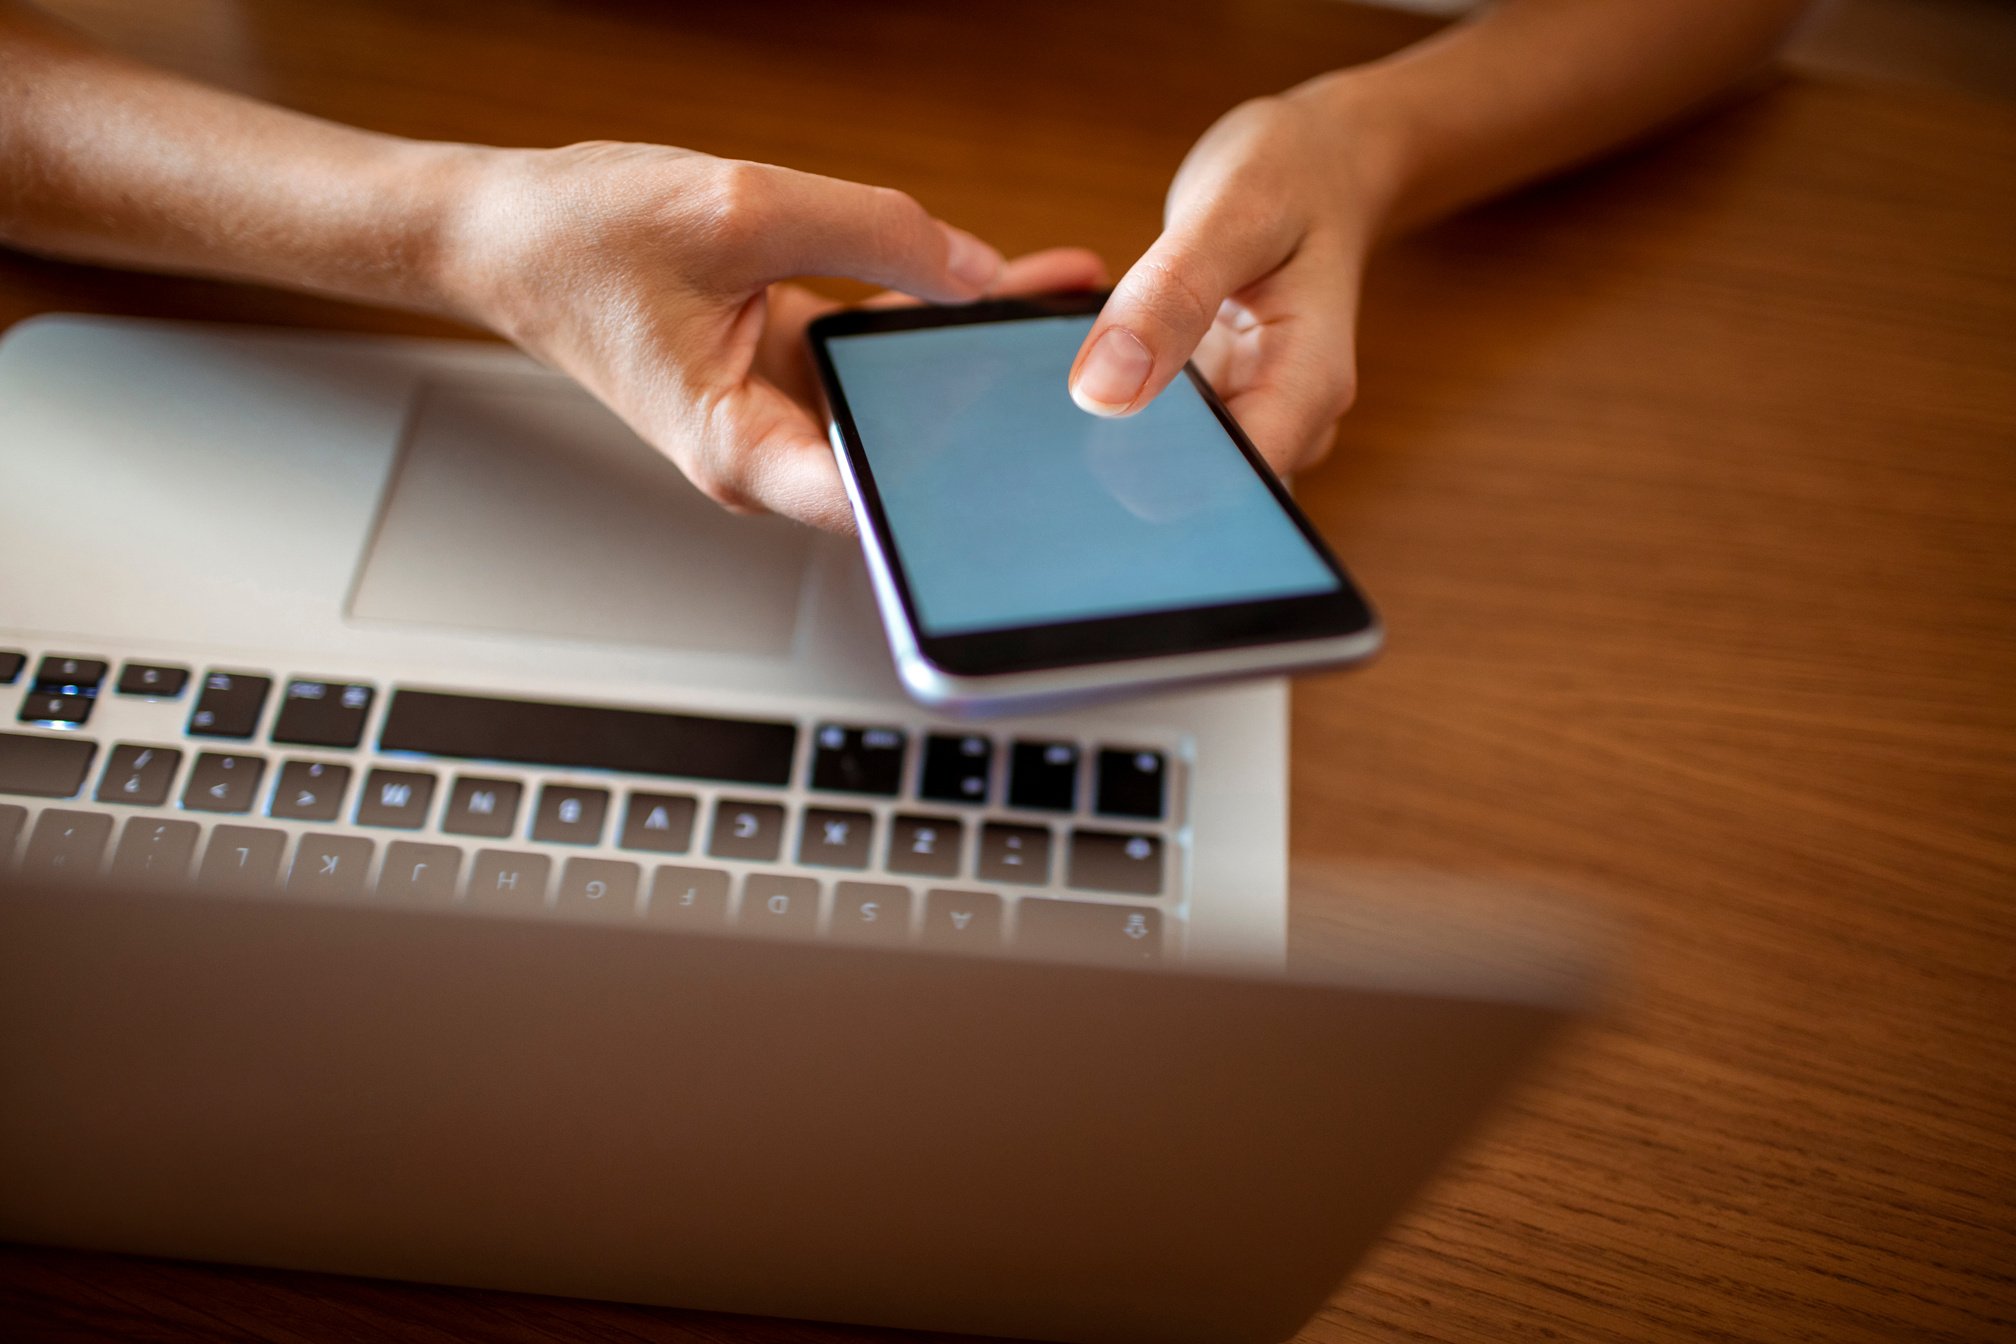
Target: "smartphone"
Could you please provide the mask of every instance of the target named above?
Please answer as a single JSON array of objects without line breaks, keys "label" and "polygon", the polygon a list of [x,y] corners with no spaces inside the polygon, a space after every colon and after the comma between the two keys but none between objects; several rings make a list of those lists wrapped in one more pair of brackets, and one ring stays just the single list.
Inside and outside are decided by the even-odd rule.
[{"label": "smartphone", "polygon": [[819,319],[807,333],[830,412],[830,429],[899,677],[915,700],[953,713],[990,714],[1055,708],[1187,681],[1226,678],[1361,661],[1377,650],[1382,634],[1371,606],[1193,366],[1131,418],[1107,419],[1080,410],[1067,394],[1067,373],[1105,298],[1101,293],[995,301],[950,308],[852,309]]}]

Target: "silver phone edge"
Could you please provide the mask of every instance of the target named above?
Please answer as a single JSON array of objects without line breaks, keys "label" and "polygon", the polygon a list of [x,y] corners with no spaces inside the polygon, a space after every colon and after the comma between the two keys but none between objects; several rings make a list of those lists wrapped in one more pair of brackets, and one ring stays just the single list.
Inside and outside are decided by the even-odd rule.
[{"label": "silver phone edge", "polygon": [[1088,665],[1080,667],[972,677],[948,673],[926,660],[913,635],[888,559],[875,542],[870,517],[837,420],[828,419],[828,436],[853,512],[875,599],[895,668],[906,692],[920,704],[956,717],[979,718],[1063,710],[1154,691],[1238,678],[1359,664],[1372,658],[1384,644],[1384,629],[1376,614],[1367,628],[1346,636]]}]

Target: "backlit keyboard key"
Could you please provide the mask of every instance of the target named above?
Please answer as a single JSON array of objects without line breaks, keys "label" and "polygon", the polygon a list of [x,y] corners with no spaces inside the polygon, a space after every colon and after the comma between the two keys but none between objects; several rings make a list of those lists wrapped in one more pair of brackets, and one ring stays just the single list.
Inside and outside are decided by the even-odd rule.
[{"label": "backlit keyboard key", "polygon": [[270,894],[277,889],[279,869],[288,833],[274,828],[222,825],[212,829],[198,876],[198,884],[204,891],[223,891],[241,894]]},{"label": "backlit keyboard key", "polygon": [[830,922],[831,936],[843,942],[894,945],[907,941],[910,921],[911,893],[904,886],[859,882],[841,882],[835,885]]},{"label": "backlit keyboard key", "polygon": [[533,911],[545,908],[551,865],[547,856],[531,853],[487,849],[477,852],[467,886],[467,900],[473,904],[500,910]]},{"label": "backlit keyboard key", "polygon": [[935,889],[927,893],[924,909],[923,942],[928,946],[947,950],[986,951],[999,946],[1002,926],[1002,900],[996,895],[988,893]]},{"label": "backlit keyboard key", "polygon": [[907,737],[902,731],[889,728],[857,728],[826,723],[817,729],[811,783],[813,789],[894,797],[900,789]]},{"label": "backlit keyboard key", "polygon": [[690,796],[645,792],[634,792],[629,796],[619,842],[621,848],[665,853],[683,853],[690,849],[698,802]]},{"label": "backlit keyboard key", "polygon": [[289,760],[282,767],[269,808],[269,815],[278,819],[323,822],[335,821],[340,815],[352,772],[348,766],[319,761]]},{"label": "backlit keyboard key", "polygon": [[61,727],[79,727],[88,720],[95,701],[91,696],[60,693],[48,693],[38,689],[25,697],[18,717],[21,722]]},{"label": "backlit keyboard key", "polygon": [[727,923],[730,876],[722,870],[675,865],[660,865],[655,869],[645,913],[651,920],[674,927],[694,929],[719,928]]},{"label": "backlit keyboard key", "polygon": [[964,823],[957,817],[898,815],[893,819],[886,866],[893,872],[909,875],[951,878],[959,874],[964,840]]},{"label": "backlit keyboard key", "polygon": [[784,827],[784,809],[778,805],[729,799],[717,801],[708,852],[715,857],[756,861],[773,861],[780,853]]},{"label": "backlit keyboard key", "polygon": [[121,877],[168,882],[180,881],[188,875],[201,830],[194,822],[133,815],[126,820],[113,861],[112,871]]},{"label": "backlit keyboard key", "polygon": [[1159,895],[1163,888],[1163,847],[1160,839],[1150,836],[1079,829],[1072,835],[1067,884],[1078,889],[1136,895]]},{"label": "backlit keyboard key", "polygon": [[404,829],[417,829],[424,825],[430,810],[436,779],[431,773],[373,768],[367,776],[357,805],[355,820],[362,825]]},{"label": "backlit keyboard key", "polygon": [[116,689],[120,695],[167,699],[179,698],[186,687],[190,671],[184,667],[128,663],[122,670]]},{"label": "backlit keyboard key", "polygon": [[114,748],[96,793],[96,801],[144,806],[159,806],[167,800],[181,759],[181,752],[171,749],[120,743]]},{"label": "backlit keyboard key", "polygon": [[1017,742],[1013,745],[1008,800],[1011,807],[1068,812],[1076,809],[1080,752],[1075,744],[1063,742]]},{"label": "backlit keyboard key", "polygon": [[450,833],[488,838],[507,838],[514,833],[523,790],[521,784],[512,780],[481,777],[457,776],[441,824],[442,829]]},{"label": "backlit keyboard key", "polygon": [[11,868],[15,848],[26,823],[28,814],[26,808],[10,804],[0,804],[0,873]]},{"label": "backlit keyboard key", "polygon": [[1051,833],[1047,827],[996,823],[988,823],[982,831],[977,873],[982,880],[1013,884],[1042,885],[1049,881],[1051,862]]},{"label": "backlit keyboard key", "polygon": [[875,820],[869,813],[818,808],[809,808],[804,812],[799,843],[798,860],[801,864],[856,869],[864,868],[868,865]]},{"label": "backlit keyboard key", "polygon": [[11,685],[19,675],[26,660],[25,654],[18,651],[0,651],[0,685]]},{"label": "backlit keyboard key", "polygon": [[100,659],[52,655],[42,659],[35,674],[34,687],[44,693],[90,696],[96,695],[108,671],[107,663]]},{"label": "backlit keyboard key", "polygon": [[600,842],[610,797],[606,790],[570,786],[548,785],[541,789],[532,827],[531,838],[537,841],[592,846]]},{"label": "backlit keyboard key", "polygon": [[979,805],[987,803],[994,750],[993,742],[982,734],[945,735],[933,734],[926,741],[918,791],[920,797],[933,801]]},{"label": "backlit keyboard key", "polygon": [[569,858],[563,867],[556,904],[561,911],[629,919],[636,914],[640,870],[636,864],[622,861],[586,858]]},{"label": "backlit keyboard key", "polygon": [[374,850],[374,842],[363,837],[317,833],[309,833],[301,837],[288,877],[287,889],[290,893],[318,898],[347,899],[360,895],[364,890]]},{"label": "backlit keyboard key", "polygon": [[1158,821],[1165,816],[1166,762],[1162,753],[1149,750],[1127,750],[1105,749],[1098,756],[1095,810],[1102,815]]},{"label": "backlit keyboard key", "polygon": [[388,844],[376,887],[377,893],[384,898],[433,905],[452,904],[456,895],[463,853],[453,846],[404,841],[395,841]]},{"label": "backlit keyboard key", "polygon": [[214,671],[207,674],[187,727],[189,735],[243,739],[248,739],[255,734],[271,682],[269,677]]},{"label": "backlit keyboard key", "polygon": [[1161,955],[1161,914],[1157,910],[1031,897],[1017,905],[1017,950],[1040,960],[1113,964],[1154,963]]},{"label": "backlit keyboard key", "polygon": [[396,689],[379,735],[380,749],[463,759],[782,786],[790,781],[799,730],[789,722],[736,719]]},{"label": "backlit keyboard key", "polygon": [[369,685],[298,680],[288,681],[271,737],[277,743],[338,748],[354,748],[361,741],[375,692]]},{"label": "backlit keyboard key", "polygon": [[87,877],[97,872],[112,829],[111,817],[101,814],[49,808],[38,817],[23,860],[24,874],[57,877]]},{"label": "backlit keyboard key", "polygon": [[0,732],[0,794],[55,798],[73,798],[83,787],[97,749],[96,742],[84,739]]},{"label": "backlit keyboard key", "polygon": [[738,925],[743,932],[769,936],[810,937],[816,932],[819,898],[819,884],[815,879],[777,874],[751,874],[744,883]]},{"label": "backlit keyboard key", "polygon": [[233,754],[201,753],[197,757],[183,793],[182,806],[187,809],[213,812],[244,813],[252,810],[265,766],[264,759],[256,756]]}]

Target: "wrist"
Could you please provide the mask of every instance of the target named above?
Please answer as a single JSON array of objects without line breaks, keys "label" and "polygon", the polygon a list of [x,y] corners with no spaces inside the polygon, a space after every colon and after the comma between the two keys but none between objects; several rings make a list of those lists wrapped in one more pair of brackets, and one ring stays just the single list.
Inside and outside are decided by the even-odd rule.
[{"label": "wrist", "polygon": [[499,326],[493,279],[497,270],[493,200],[497,193],[496,183],[513,151],[476,145],[416,141],[399,143],[387,158],[385,188],[388,218],[397,221],[394,237],[388,241],[388,283],[394,292],[378,296],[383,301],[428,311],[485,327]]},{"label": "wrist", "polygon": [[1414,158],[1406,125],[1396,106],[1362,70],[1353,68],[1318,76],[1285,92],[1282,99],[1302,110],[1322,138],[1322,161],[1333,166],[1333,176],[1357,228],[1356,242],[1365,252],[1404,230],[1412,224],[1410,205]]}]

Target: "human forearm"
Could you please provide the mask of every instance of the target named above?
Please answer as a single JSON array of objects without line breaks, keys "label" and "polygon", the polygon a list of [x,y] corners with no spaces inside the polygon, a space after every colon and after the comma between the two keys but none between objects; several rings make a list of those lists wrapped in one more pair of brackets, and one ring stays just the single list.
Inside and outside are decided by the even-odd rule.
[{"label": "human forearm", "polygon": [[1536,177],[1587,159],[1680,115],[1765,62],[1811,0],[1502,0],[1475,18],[1381,61],[1333,72],[1289,91],[1289,99],[1312,102],[1336,123],[1356,173],[1377,196],[1376,236],[1390,236]]},{"label": "human forearm", "polygon": [[238,97],[103,52],[23,7],[0,3],[0,242],[44,255],[142,268],[255,280],[370,302],[472,316],[445,279],[440,252],[454,215],[458,183],[481,150],[373,134]]}]

